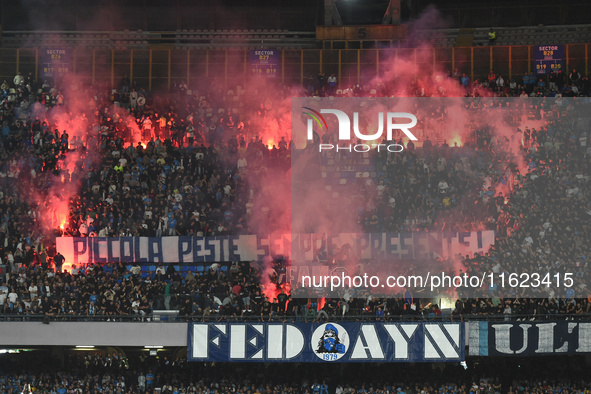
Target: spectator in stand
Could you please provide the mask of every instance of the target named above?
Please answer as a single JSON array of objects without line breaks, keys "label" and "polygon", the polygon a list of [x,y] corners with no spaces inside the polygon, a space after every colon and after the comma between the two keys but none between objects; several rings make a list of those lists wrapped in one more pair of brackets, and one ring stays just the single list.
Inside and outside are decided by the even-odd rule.
[{"label": "spectator in stand", "polygon": [[334,95],[336,90],[337,84],[337,79],[334,73],[330,75],[327,80],[328,86],[328,94],[330,95]]},{"label": "spectator in stand", "polygon": [[496,31],[491,27],[488,33],[489,46],[490,45],[494,45],[496,41],[497,35]]}]

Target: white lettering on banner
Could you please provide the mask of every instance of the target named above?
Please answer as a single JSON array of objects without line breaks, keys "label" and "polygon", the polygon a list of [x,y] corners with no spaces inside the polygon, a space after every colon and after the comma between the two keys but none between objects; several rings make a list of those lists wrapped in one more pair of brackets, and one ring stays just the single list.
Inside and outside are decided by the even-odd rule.
[{"label": "white lettering on banner", "polygon": [[[192,351],[193,358],[209,358],[209,344],[210,342],[219,348],[221,343],[220,340],[220,336],[218,335],[211,339],[211,342],[209,339],[209,325],[194,325],[193,328],[193,353]],[[218,331],[224,335],[226,335],[226,325],[220,324],[216,324],[212,326],[214,326]]]},{"label": "white lettering on banner", "polygon": [[450,324],[443,324],[439,325],[435,324],[426,324],[425,327],[426,332],[425,337],[425,359],[455,358],[459,357],[460,335],[460,330],[458,325]]},{"label": "white lettering on banner", "polygon": [[[250,358],[255,359],[262,359],[263,357],[264,349],[260,349]],[[264,326],[260,324],[256,324],[258,325],[252,325],[253,328],[262,335],[264,334]],[[253,347],[258,348],[258,343],[256,335],[255,337],[250,338],[249,342]]]},{"label": "white lettering on banner", "polygon": [[193,350],[192,354],[193,358],[208,358],[208,337],[209,327],[204,325],[193,325]]},{"label": "white lettering on banner", "polygon": [[348,258],[369,259],[387,259],[391,258],[410,259],[437,258],[463,253],[486,252],[494,242],[494,231],[477,232],[435,233],[392,233],[282,234],[274,236],[243,235],[235,236],[200,237],[125,237],[115,238],[93,237],[57,237],[56,242],[57,250],[65,257],[67,263],[81,265],[92,263],[119,262],[128,263],[153,264],[157,262],[170,263],[204,263],[258,260],[265,256],[281,256],[302,262],[316,261],[319,252],[325,252],[329,257],[344,247],[349,250]]},{"label": "white lettering on banner", "polygon": [[[229,358],[237,360],[247,359],[247,347],[255,348],[256,352],[248,358],[258,360],[263,360],[266,343],[267,359],[291,359],[300,355],[304,347],[304,335],[297,327],[290,325],[271,325],[255,324],[251,325],[239,324],[230,324]],[[211,343],[221,350],[220,334],[210,339],[209,338],[210,325],[206,324],[193,324],[192,357],[196,359],[206,359],[210,357],[209,346]],[[216,324],[212,326],[222,334],[226,335],[227,329],[227,324]],[[247,339],[247,327],[252,327],[258,334]]]},{"label": "white lettering on banner", "polygon": [[244,359],[246,354],[246,325],[230,325],[230,359]]},{"label": "white lettering on banner", "polygon": [[[232,324],[230,327],[230,359],[246,359],[246,354],[247,346],[253,347],[257,352],[249,358],[256,359],[263,359],[264,348],[259,346],[259,342],[257,336],[251,337],[247,339],[247,326],[243,324]],[[260,324],[256,324],[254,325],[250,325],[254,330],[258,332],[264,337],[264,327]],[[261,346],[264,346],[264,341],[261,341]]]},{"label": "white lettering on banner", "polygon": [[286,325],[285,328],[286,343],[285,354],[285,359],[288,360],[296,357],[300,355],[304,348],[305,342],[304,334],[296,327],[292,325]]},{"label": "white lettering on banner", "polygon": [[394,343],[394,359],[409,359],[409,344],[411,339],[415,333],[418,327],[418,324],[387,324],[383,326],[387,332]]},{"label": "white lettering on banner", "polygon": [[[192,323],[189,345],[189,354],[192,361],[290,361],[301,362],[334,361],[338,360],[355,362],[412,361],[460,361],[464,355],[461,346],[462,324],[456,323],[435,324],[431,323],[378,323],[374,324],[346,323],[342,326],[336,323],[327,323],[321,326],[299,323],[287,324],[265,323],[247,324],[234,323],[220,324]],[[336,340],[338,345],[333,348],[326,346],[324,335]],[[416,332],[422,332],[419,337]]]},{"label": "white lettering on banner", "polygon": [[284,357],[284,350],[283,331],[283,327],[280,325],[269,325],[267,335],[268,333],[268,341],[269,345],[267,347],[267,358],[272,359],[280,359]]},{"label": "white lettering on banner", "polygon": [[[576,352],[581,353],[587,353],[591,352],[591,323],[578,323],[578,349],[577,347]],[[571,324],[575,325],[576,323],[569,323],[569,330],[571,325]]]},{"label": "white lettering on banner", "polygon": [[[215,324],[214,327],[223,334],[227,336],[227,332],[226,325],[222,324]],[[210,341],[217,347],[220,347],[220,337],[219,335],[214,338]]]},{"label": "white lettering on banner", "polygon": [[[454,323],[345,323],[341,326],[334,322],[320,325],[297,323],[288,324],[270,323],[225,323],[191,323],[190,328],[190,348],[188,353],[193,361],[278,361],[310,362],[343,360],[340,362],[427,361],[448,361],[461,359],[463,355],[463,333],[462,324]],[[521,357],[548,354],[571,354],[591,353],[591,323],[554,321],[519,323],[497,323],[470,322],[470,349],[472,355],[517,355]],[[321,358],[318,354],[320,334],[329,326],[342,345],[337,353],[326,352]]]},{"label": "white lettering on banner", "polygon": [[500,354],[509,355],[529,356],[549,354],[572,354],[591,353],[591,323],[585,323],[558,321],[547,321],[538,323],[501,323],[469,322],[469,334],[470,338],[469,355],[496,355]]},{"label": "white lettering on banner", "polygon": [[[568,351],[568,341],[564,339],[563,344],[560,348],[556,349],[554,348],[558,345],[555,341],[555,326],[558,324],[554,322],[552,323],[540,323],[536,325],[538,332],[538,347],[535,351],[535,353],[551,353],[555,352],[559,353]],[[569,326],[569,333],[572,333],[572,328]]]},{"label": "white lettering on banner", "polygon": [[517,329],[520,329],[523,333],[522,339],[523,339],[522,345],[521,349],[514,351],[511,348],[511,328],[514,327],[512,324],[494,324],[490,327],[492,327],[495,333],[495,348],[498,352],[506,354],[518,354],[522,353],[527,349],[528,345],[528,332],[532,325],[530,324],[520,324]]},{"label": "white lettering on banner", "polygon": [[362,326],[356,341],[351,355],[351,359],[366,359],[370,358],[375,359],[383,359],[384,355],[375,326],[371,325]]}]

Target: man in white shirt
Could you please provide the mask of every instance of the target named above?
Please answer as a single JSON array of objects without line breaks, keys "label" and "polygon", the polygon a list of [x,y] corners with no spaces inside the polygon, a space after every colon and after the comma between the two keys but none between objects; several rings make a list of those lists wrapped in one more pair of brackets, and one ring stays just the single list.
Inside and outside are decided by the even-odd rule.
[{"label": "man in white shirt", "polygon": [[238,159],[237,166],[238,170],[241,171],[245,168],[247,167],[247,161],[245,157],[243,156],[242,156]]},{"label": "man in white shirt", "polygon": [[21,74],[20,72],[17,72],[16,76],[15,76],[13,81],[15,86],[19,86],[24,82],[24,78]]},{"label": "man in white shirt", "polygon": [[134,88],[130,93],[129,95],[130,105],[132,109],[137,109],[137,106],[138,102],[137,102],[139,94],[138,93]]},{"label": "man in white shirt", "polygon": [[11,287],[10,293],[8,293],[8,301],[14,304],[16,304],[16,303],[18,299],[18,295],[13,287],[12,289]]},{"label": "man in white shirt", "polygon": [[439,191],[441,194],[445,194],[447,191],[449,187],[449,186],[445,180],[441,180],[438,185]]},{"label": "man in white shirt", "polygon": [[38,287],[33,283],[32,282],[28,289],[30,295],[30,299],[32,300],[36,298],[38,295]]},{"label": "man in white shirt", "polygon": [[141,272],[141,267],[136,263],[130,270],[130,273],[131,271],[132,275],[136,275],[136,276],[140,274]]},{"label": "man in white shirt", "polygon": [[327,80],[329,89],[329,94],[334,94],[335,90],[336,92],[337,80],[335,74],[331,74]]},{"label": "man in white shirt", "polygon": [[138,377],[138,385],[142,393],[143,392],[144,392],[146,384],[146,378],[145,376],[141,371]]},{"label": "man in white shirt", "polygon": [[524,242],[526,247],[528,247],[532,245],[533,243],[533,239],[529,233],[528,235],[525,239]]}]

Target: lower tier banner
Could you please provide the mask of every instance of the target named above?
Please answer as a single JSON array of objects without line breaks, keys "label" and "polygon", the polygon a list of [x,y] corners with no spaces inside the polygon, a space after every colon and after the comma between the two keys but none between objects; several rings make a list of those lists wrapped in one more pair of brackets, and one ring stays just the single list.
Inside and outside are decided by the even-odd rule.
[{"label": "lower tier banner", "polygon": [[190,323],[188,333],[188,360],[204,362],[408,362],[456,362],[464,360],[464,328],[462,323],[390,323],[382,322],[366,323],[330,322],[321,324],[305,323],[264,323]]},{"label": "lower tier banner", "polygon": [[565,321],[552,321],[534,322],[530,321],[516,322],[469,322],[469,356],[505,356],[509,355],[524,356],[533,356],[559,354],[576,354],[591,353],[591,323],[587,322]]},{"label": "lower tier banner", "polygon": [[259,260],[266,256],[279,256],[288,257],[294,261],[307,262],[318,261],[321,255],[330,258],[341,254],[345,250],[350,251],[349,258],[360,260],[393,259],[411,260],[416,259],[432,259],[449,256],[487,252],[495,239],[495,232],[491,230],[467,232],[371,233],[349,233],[327,234],[321,233],[258,235],[234,235],[203,237],[181,236],[159,237],[56,237],[56,248],[70,264],[81,264],[115,262],[163,263],[226,262]]}]

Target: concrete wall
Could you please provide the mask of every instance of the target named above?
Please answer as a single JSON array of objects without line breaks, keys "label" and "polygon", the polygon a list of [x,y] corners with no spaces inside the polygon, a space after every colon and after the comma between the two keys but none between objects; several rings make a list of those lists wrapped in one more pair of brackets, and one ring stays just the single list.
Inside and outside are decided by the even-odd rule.
[{"label": "concrete wall", "polygon": [[[188,323],[160,323],[156,322],[146,323],[86,322],[53,322],[48,325],[41,322],[0,322],[0,346],[40,346],[44,345],[59,346],[91,345],[98,346],[131,346],[140,347],[152,345],[159,345],[167,347],[187,347]],[[469,324],[465,324],[466,347],[469,342]]]},{"label": "concrete wall", "polygon": [[48,325],[41,322],[0,322],[0,346],[37,346],[41,345],[64,346],[88,345],[103,346],[136,346],[159,345],[170,347],[175,346],[183,347],[187,345],[187,323],[131,323],[103,322],[53,322]]}]

